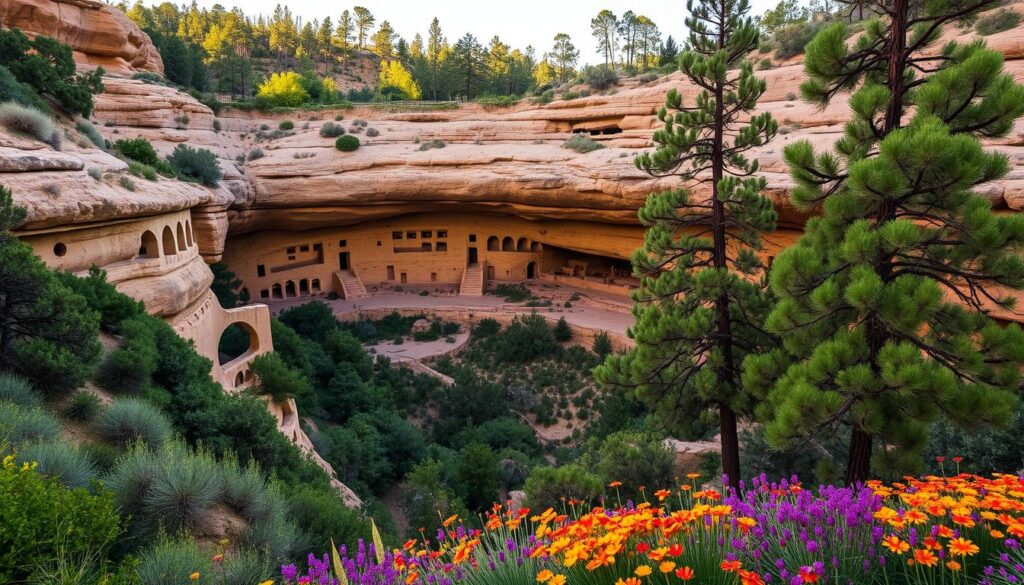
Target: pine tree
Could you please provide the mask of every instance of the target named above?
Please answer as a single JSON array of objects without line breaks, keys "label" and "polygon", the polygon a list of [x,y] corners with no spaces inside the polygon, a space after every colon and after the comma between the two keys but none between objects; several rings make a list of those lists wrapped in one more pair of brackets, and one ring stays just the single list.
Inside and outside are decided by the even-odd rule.
[{"label": "pine tree", "polygon": [[606,9],[599,12],[597,16],[591,20],[591,25],[592,35],[596,38],[598,51],[603,55],[606,66],[614,64],[615,58],[615,54],[618,48],[618,35],[619,23],[614,13]]},{"label": "pine tree", "polygon": [[438,100],[439,82],[439,71],[441,63],[441,55],[447,45],[438,20],[435,16],[432,21],[428,33],[428,40],[426,56],[429,64],[430,74],[430,84],[431,100]]},{"label": "pine tree", "polygon": [[558,33],[554,38],[555,44],[550,56],[557,73],[558,78],[560,83],[565,83],[570,75],[573,74],[575,66],[579,57],[579,51],[571,41],[571,37],[565,33]]},{"label": "pine tree", "polygon": [[[804,436],[850,432],[846,480],[853,483],[868,479],[873,461],[878,471],[913,471],[920,468],[919,455],[927,439],[927,424],[941,416],[970,425],[1005,422],[1016,399],[1024,337],[1016,325],[1002,328],[986,316],[990,309],[1010,306],[1000,289],[1024,287],[1024,262],[1018,254],[1024,241],[1024,216],[995,216],[988,201],[972,192],[973,187],[1003,176],[1008,169],[1006,156],[983,150],[976,137],[1003,137],[1024,110],[1024,90],[1003,72],[1003,56],[978,42],[927,52],[946,24],[966,19],[998,0],[920,2],[909,0],[861,1],[871,13],[884,15],[866,22],[864,35],[848,46],[847,25],[838,22],[823,29],[807,47],[804,66],[809,78],[800,88],[805,99],[823,106],[842,92],[854,90],[849,99],[853,117],[833,152],[818,153],[804,140],[785,149],[785,157],[797,186],[791,196],[795,208],[822,214],[807,223],[805,237],[774,260],[771,285],[780,300],[765,325],[782,338],[782,349],[747,361],[744,379],[767,395],[762,410],[768,440],[778,446]],[[903,126],[908,107],[915,109],[913,118]]]},{"label": "pine tree", "polygon": [[484,49],[474,35],[467,33],[455,44],[451,56],[451,64],[459,82],[459,88],[464,91],[464,99],[471,99],[475,96],[484,68]]},{"label": "pine tree", "polygon": [[354,16],[354,24],[356,32],[357,45],[360,50],[365,50],[367,40],[375,22],[375,18],[367,8],[360,6],[355,6],[353,10]]},{"label": "pine tree", "polygon": [[395,50],[394,44],[397,36],[389,21],[385,20],[381,24],[377,31],[372,36],[372,51],[377,55],[383,59],[388,59],[394,56]]},{"label": "pine tree", "polygon": [[655,176],[677,176],[684,181],[711,182],[708,200],[695,199],[685,188],[652,195],[638,214],[647,229],[643,247],[633,254],[634,268],[643,281],[634,296],[636,325],[629,331],[637,345],[625,354],[610,359],[594,373],[602,384],[636,389],[637,395],[671,431],[691,439],[704,434],[704,422],[717,414],[724,471],[733,487],[740,481],[737,416],[752,412],[752,399],[740,379],[743,356],[771,345],[772,339],[761,330],[761,319],[769,307],[764,285],[758,281],[763,268],[755,252],[760,248],[760,232],[773,229],[777,218],[769,199],[760,194],[766,180],[756,177],[758,162],[746,159],[743,153],[772,139],[778,127],[769,114],[751,115],[767,84],[755,78],[746,54],[758,46],[759,34],[750,17],[748,0],[689,0],[689,49],[680,58],[680,68],[687,80],[702,91],[689,106],[675,89],[669,92],[658,116],[664,126],[653,135],[658,150],[638,156],[637,167]]}]

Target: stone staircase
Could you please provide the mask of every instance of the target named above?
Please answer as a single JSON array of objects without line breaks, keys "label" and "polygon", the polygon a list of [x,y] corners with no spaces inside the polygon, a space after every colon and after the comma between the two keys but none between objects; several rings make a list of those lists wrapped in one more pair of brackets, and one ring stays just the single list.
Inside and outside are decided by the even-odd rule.
[{"label": "stone staircase", "polygon": [[341,284],[344,298],[348,300],[364,298],[369,296],[360,278],[353,272],[349,270],[342,270],[335,272],[335,276]]},{"label": "stone staircase", "polygon": [[478,297],[483,296],[484,288],[484,268],[480,263],[468,264],[464,271],[459,291],[459,296],[469,296]]}]

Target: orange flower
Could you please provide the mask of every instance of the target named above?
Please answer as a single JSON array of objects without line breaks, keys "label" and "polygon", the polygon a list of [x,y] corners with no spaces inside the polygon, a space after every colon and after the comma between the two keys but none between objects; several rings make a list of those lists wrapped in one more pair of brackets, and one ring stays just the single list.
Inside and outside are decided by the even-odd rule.
[{"label": "orange flower", "polygon": [[201,576],[202,575],[198,572],[193,572],[188,578],[192,581],[198,581]]},{"label": "orange flower", "polygon": [[658,501],[663,501],[671,495],[671,491],[664,489],[662,489],[655,492],[655,496],[660,500]]},{"label": "orange flower", "polygon": [[446,527],[450,526],[451,524],[457,520],[458,516],[459,515],[452,515],[443,521],[443,526]]},{"label": "orange flower", "polygon": [[962,568],[960,564],[961,563],[951,560],[946,563],[946,566],[949,570],[953,571],[957,571],[961,569]]},{"label": "orange flower", "polygon": [[659,571],[663,573],[670,573],[675,569],[676,565],[673,561],[665,561],[659,564]]},{"label": "orange flower", "polygon": [[895,535],[886,536],[882,541],[882,545],[889,549],[892,552],[900,555],[908,551],[910,547],[908,543],[902,541]]},{"label": "orange flower", "polygon": [[949,549],[951,554],[959,556],[971,556],[978,553],[980,549],[971,540],[958,537],[948,542]]},{"label": "orange flower", "polygon": [[545,583],[551,579],[554,575],[553,572],[547,569],[544,569],[538,573],[536,577],[536,581],[540,583]]},{"label": "orange flower", "polygon": [[624,580],[619,578],[614,585],[641,585],[641,581],[635,577],[629,577]]},{"label": "orange flower", "polygon": [[408,551],[412,549],[415,545],[417,540],[413,539],[408,539],[403,545],[403,550]]},{"label": "orange flower", "polygon": [[553,576],[550,580],[547,585],[565,585],[567,579],[565,575],[560,574]]},{"label": "orange flower", "polygon": [[816,583],[820,577],[811,566],[804,566],[799,569],[799,575],[801,579],[802,583]]},{"label": "orange flower", "polygon": [[935,566],[938,562],[938,557],[928,549],[914,549],[914,561],[921,565],[928,567]]},{"label": "orange flower", "polygon": [[634,571],[635,574],[640,577],[645,577],[651,574],[653,571],[651,567],[647,565],[639,565]]},{"label": "orange flower", "polygon": [[680,568],[675,571],[675,576],[684,581],[688,581],[694,579],[695,573],[693,569],[687,566],[683,566],[685,567]]},{"label": "orange flower", "polygon": [[613,481],[607,485],[611,488],[616,488],[621,486],[623,482],[617,481]]},{"label": "orange flower", "polygon": [[721,569],[726,572],[737,572],[741,568],[742,564],[740,561],[736,560],[731,561],[727,560],[723,560],[720,564]]},{"label": "orange flower", "polygon": [[668,547],[667,555],[674,557],[682,556],[684,550],[682,544],[673,544]]}]

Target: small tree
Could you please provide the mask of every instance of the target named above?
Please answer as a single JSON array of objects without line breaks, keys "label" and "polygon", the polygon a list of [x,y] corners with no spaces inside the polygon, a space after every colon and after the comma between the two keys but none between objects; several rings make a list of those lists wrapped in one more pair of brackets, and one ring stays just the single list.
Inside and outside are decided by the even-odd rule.
[{"label": "small tree", "polygon": [[[855,89],[849,100],[854,116],[833,152],[819,153],[805,140],[787,147],[785,157],[797,185],[791,196],[796,208],[822,214],[808,222],[801,242],[778,256],[772,270],[772,287],[780,299],[766,326],[781,337],[782,348],[749,361],[744,379],[768,395],[761,415],[768,420],[766,439],[777,446],[812,435],[835,435],[844,426],[850,430],[846,480],[851,484],[869,479],[872,458],[879,469],[895,472],[919,470],[929,422],[942,415],[968,425],[1005,422],[1017,397],[1020,361],[1024,358],[1024,336],[1016,325],[1002,328],[988,317],[989,311],[1012,304],[1001,290],[1024,288],[1024,217],[994,215],[989,202],[971,191],[976,186],[1007,174],[1006,156],[983,150],[975,136],[1004,137],[1024,110],[1024,89],[1003,71],[1003,56],[979,43],[945,45],[939,58],[927,48],[939,38],[943,25],[965,19],[998,0],[916,3],[909,0],[869,0],[857,4],[881,16],[866,23],[865,34],[850,45],[845,23],[830,24],[807,47],[804,64],[809,78],[800,88],[805,99],[824,106],[840,93]],[[914,106],[914,118],[904,128],[904,116]]]},{"label": "small tree", "polygon": [[692,439],[705,433],[705,420],[718,418],[724,472],[735,487],[740,480],[737,416],[752,412],[753,402],[739,375],[744,355],[772,343],[760,325],[769,305],[763,285],[757,280],[764,269],[755,253],[760,247],[759,233],[773,228],[777,217],[769,200],[760,194],[766,180],[752,176],[759,170],[757,162],[746,159],[743,153],[773,138],[778,127],[769,114],[751,115],[767,85],[756,78],[745,56],[759,45],[759,32],[747,15],[748,0],[688,2],[689,49],[679,59],[682,74],[700,91],[692,105],[685,105],[678,91],[671,89],[657,117],[665,126],[654,134],[657,151],[637,157],[637,166],[648,173],[710,183],[710,197],[702,202],[683,189],[652,195],[638,215],[648,229],[643,247],[632,255],[635,271],[642,277],[641,288],[634,294],[636,325],[629,331],[637,346],[594,371],[602,384],[634,389],[671,431]]},{"label": "small tree", "polygon": [[566,342],[572,340],[572,331],[564,317],[561,317],[557,322],[553,330],[555,340],[559,342]]}]

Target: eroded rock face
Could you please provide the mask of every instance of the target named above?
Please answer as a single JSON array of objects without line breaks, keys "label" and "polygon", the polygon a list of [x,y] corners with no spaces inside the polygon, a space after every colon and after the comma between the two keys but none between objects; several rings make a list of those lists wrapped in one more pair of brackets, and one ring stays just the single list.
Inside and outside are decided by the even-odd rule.
[{"label": "eroded rock face", "polygon": [[89,68],[101,66],[110,73],[121,75],[130,75],[138,71],[163,72],[163,66],[159,53],[149,38],[123,13],[115,8],[97,0],[4,0],[0,5],[0,21],[7,28],[18,28],[31,35],[40,34],[53,37],[70,46],[79,65]]}]

